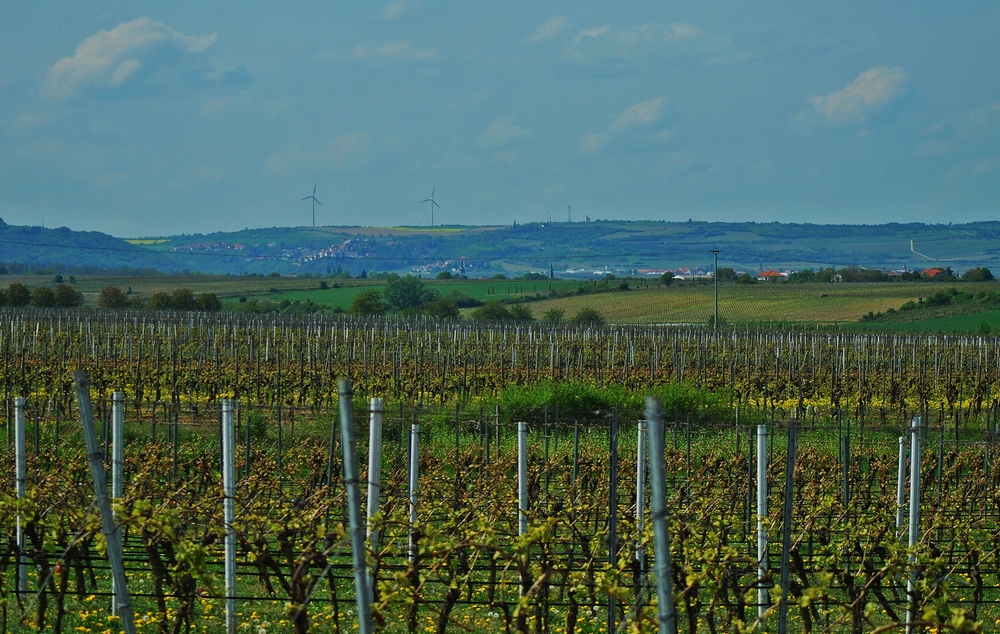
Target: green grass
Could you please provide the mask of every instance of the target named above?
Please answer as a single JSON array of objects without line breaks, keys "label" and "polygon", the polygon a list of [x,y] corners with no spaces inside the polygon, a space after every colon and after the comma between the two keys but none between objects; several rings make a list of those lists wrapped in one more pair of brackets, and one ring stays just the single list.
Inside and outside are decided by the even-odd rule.
[{"label": "green grass", "polygon": [[[733,324],[767,323],[833,324],[853,323],[870,311],[885,311],[928,293],[927,284],[790,284],[779,283],[744,285],[721,284],[719,288],[720,319]],[[570,317],[584,307],[593,307],[610,322],[645,323],[706,323],[714,311],[714,289],[711,284],[675,285],[668,287],[653,287],[620,293],[598,294],[538,302],[530,305],[536,317],[551,308],[563,308]]]},{"label": "green grass", "polygon": [[869,323],[857,324],[859,329],[887,332],[956,332],[965,333],[980,332],[984,323],[988,325],[991,332],[1000,332],[1000,309],[981,312],[957,315],[917,321],[886,323]]},{"label": "green grass", "polygon": [[[894,332],[977,332],[984,320],[992,329],[1000,329],[1000,311],[991,311],[949,316],[931,313],[923,320],[904,323],[858,323],[869,312],[881,313],[950,287],[972,292],[996,290],[997,283],[953,283],[941,284],[913,282],[909,283],[842,284],[720,284],[719,305],[721,320],[733,324],[778,323],[812,325],[840,325],[859,329]],[[610,323],[658,324],[667,323],[707,323],[714,310],[714,286],[710,284],[660,286],[656,280],[630,281],[631,291],[616,291],[619,280],[452,280],[429,279],[425,282],[444,296],[454,291],[481,301],[533,300],[525,304],[538,320],[550,309],[560,308],[568,319],[584,308],[594,308]],[[380,280],[243,276],[178,275],[174,276],[76,276],[75,288],[83,293],[87,307],[95,307],[101,289],[110,285],[132,290],[132,294],[147,301],[156,291],[169,293],[184,286],[196,294],[215,293],[227,306],[234,307],[240,297],[276,303],[309,301],[329,309],[347,309],[361,289],[382,286]],[[14,282],[24,283],[31,289],[41,285],[55,287],[52,276],[7,276],[0,279],[0,289]],[[579,295],[574,292],[582,287],[607,291]],[[551,292],[568,293],[565,297],[550,297]],[[319,288],[324,280],[329,288]]]},{"label": "green grass", "polygon": [[[580,281],[560,280],[527,281],[517,280],[425,280],[429,287],[439,292],[442,297],[454,291],[467,295],[481,302],[497,300],[501,301],[515,299],[536,294],[548,295],[550,289],[557,291],[563,290],[574,291],[582,285]],[[270,293],[260,298],[276,302],[287,300],[291,302],[309,300],[317,304],[326,305],[332,308],[339,307],[346,310],[355,296],[365,288],[380,288],[382,283],[376,280],[347,280],[327,281],[331,288],[319,290],[318,281],[313,280],[313,288],[292,290],[285,292]],[[338,288],[332,288],[334,283],[345,285]]]}]

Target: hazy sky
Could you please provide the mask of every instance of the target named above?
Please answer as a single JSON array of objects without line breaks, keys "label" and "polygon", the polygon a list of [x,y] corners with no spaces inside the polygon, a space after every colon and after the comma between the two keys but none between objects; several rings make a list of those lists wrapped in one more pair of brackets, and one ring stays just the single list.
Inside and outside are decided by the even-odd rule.
[{"label": "hazy sky", "polygon": [[310,194],[317,183],[317,225],[429,225],[428,197],[435,188],[437,224],[494,224],[554,220],[591,218],[840,222],[951,221],[1000,219],[1000,2],[744,2],[434,1],[261,3],[241,1],[12,2],[5,2],[0,32],[0,215],[7,223],[103,231],[122,237],[311,224]]}]

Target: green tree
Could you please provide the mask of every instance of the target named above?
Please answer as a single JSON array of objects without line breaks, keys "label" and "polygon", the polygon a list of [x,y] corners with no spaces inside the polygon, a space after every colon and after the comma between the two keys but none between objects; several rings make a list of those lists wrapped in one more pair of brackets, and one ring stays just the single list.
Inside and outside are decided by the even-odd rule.
[{"label": "green tree", "polygon": [[171,307],[176,310],[189,311],[198,309],[198,305],[196,297],[189,288],[176,288],[171,296]]},{"label": "green tree", "polygon": [[454,278],[453,274],[447,270],[443,270],[437,274],[436,279],[443,280],[450,280]]},{"label": "green tree", "polygon": [[68,308],[77,307],[83,305],[83,294],[67,284],[59,284],[56,288],[54,293],[55,297],[55,302],[57,306]]},{"label": "green tree", "polygon": [[720,282],[735,282],[738,275],[734,268],[728,267],[722,267],[718,269],[716,276]]},{"label": "green tree", "polygon": [[827,267],[816,272],[814,278],[815,282],[824,283],[828,283],[833,281],[833,279],[837,272],[833,267]]},{"label": "green tree", "polygon": [[788,280],[791,283],[810,283],[816,281],[816,272],[810,269],[805,269],[805,270],[794,272],[789,275]]},{"label": "green tree", "polygon": [[662,284],[666,286],[670,286],[674,280],[674,273],[671,271],[667,271],[661,275],[660,279]]},{"label": "green tree", "polygon": [[505,305],[498,301],[489,301],[482,306],[476,309],[472,313],[472,319],[479,321],[496,321],[509,320],[512,318],[511,311]]},{"label": "green tree", "polygon": [[460,315],[458,306],[451,300],[447,298],[440,298],[426,304],[428,314],[436,318],[451,319],[457,319]]},{"label": "green tree", "polygon": [[558,324],[564,321],[565,317],[565,309],[555,307],[548,310],[542,315],[542,322],[549,324]]},{"label": "green tree", "polygon": [[215,293],[206,292],[199,295],[196,301],[198,309],[199,310],[207,312],[217,312],[221,310],[222,306],[221,302]]},{"label": "green tree", "polygon": [[119,288],[115,286],[105,286],[102,290],[98,298],[98,307],[102,309],[123,309],[129,307],[129,298],[127,294]]},{"label": "green tree", "polygon": [[580,325],[602,325],[606,322],[603,317],[596,309],[590,307],[586,307],[577,312],[574,316],[571,321],[573,324]]},{"label": "green tree", "polygon": [[403,277],[393,274],[387,277],[387,281],[384,291],[384,298],[391,308],[401,311],[408,309],[420,309],[425,304],[438,298],[439,294],[436,290],[429,288],[420,277],[408,275]]},{"label": "green tree", "polygon": [[31,303],[33,306],[46,308],[55,306],[55,294],[52,288],[45,286],[39,286],[32,291],[31,296]]},{"label": "green tree", "polygon": [[349,313],[355,315],[383,315],[386,311],[386,306],[378,289],[372,288],[364,289],[354,297],[347,311]]},{"label": "green tree", "polygon": [[510,308],[511,319],[518,321],[534,321],[535,319],[533,314],[529,307],[524,304],[515,304]]},{"label": "green tree", "polygon": [[960,279],[963,281],[978,282],[993,281],[994,277],[989,269],[985,267],[976,267],[966,271],[966,272],[962,274]]},{"label": "green tree", "polygon": [[161,291],[153,293],[149,300],[149,308],[153,310],[168,310],[172,308],[171,296],[165,292]]},{"label": "green tree", "polygon": [[450,300],[459,308],[472,308],[482,305],[482,303],[469,295],[455,290],[453,290],[443,297]]},{"label": "green tree", "polygon": [[21,307],[29,305],[31,301],[31,293],[25,285],[17,282],[8,285],[6,296],[6,302],[8,306],[17,307]]}]

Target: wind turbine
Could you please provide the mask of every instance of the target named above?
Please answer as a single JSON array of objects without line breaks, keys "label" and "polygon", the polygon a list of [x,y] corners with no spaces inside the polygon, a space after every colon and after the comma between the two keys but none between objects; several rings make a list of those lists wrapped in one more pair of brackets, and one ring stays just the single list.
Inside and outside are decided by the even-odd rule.
[{"label": "wind turbine", "polygon": [[434,207],[437,206],[440,210],[440,205],[436,202],[434,198],[434,194],[436,190],[436,186],[432,188],[432,193],[430,197],[421,201],[421,204],[426,202],[430,202],[431,214],[431,227],[435,226],[434,225]]},{"label": "wind turbine", "polygon": [[317,186],[315,183],[312,195],[305,197],[301,199],[303,201],[312,199],[312,227],[315,228],[315,208],[316,204],[321,204],[315,196]]}]

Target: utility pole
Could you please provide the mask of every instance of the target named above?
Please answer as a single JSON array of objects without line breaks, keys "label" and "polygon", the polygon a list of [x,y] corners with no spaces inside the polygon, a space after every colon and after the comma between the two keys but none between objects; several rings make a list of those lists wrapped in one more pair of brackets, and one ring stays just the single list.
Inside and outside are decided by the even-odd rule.
[{"label": "utility pole", "polygon": [[713,328],[718,330],[719,324],[719,306],[718,283],[718,255],[721,251],[717,249],[711,251],[714,257],[714,267],[713,271],[714,287],[714,315]]}]

